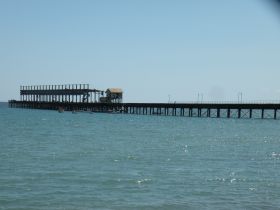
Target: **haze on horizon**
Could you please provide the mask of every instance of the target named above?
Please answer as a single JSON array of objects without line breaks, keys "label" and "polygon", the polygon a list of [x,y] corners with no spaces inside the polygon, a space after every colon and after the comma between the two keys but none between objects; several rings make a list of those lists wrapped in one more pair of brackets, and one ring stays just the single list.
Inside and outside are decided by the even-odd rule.
[{"label": "haze on horizon", "polygon": [[80,1],[62,0],[57,1],[15,0],[8,1],[0,0],[0,101],[19,98],[19,85],[34,85],[88,83],[99,89],[105,89],[109,87],[119,87],[124,89],[124,102],[153,102],[182,101],[194,101],[203,95],[203,101],[232,100],[237,100],[238,93],[242,92],[243,100],[280,100],[280,61],[279,57],[280,43],[280,13],[267,0],[252,0],[244,1],[216,0],[212,1],[200,0],[176,0],[132,1],[128,0],[112,1],[114,0],[96,1],[84,0]]}]

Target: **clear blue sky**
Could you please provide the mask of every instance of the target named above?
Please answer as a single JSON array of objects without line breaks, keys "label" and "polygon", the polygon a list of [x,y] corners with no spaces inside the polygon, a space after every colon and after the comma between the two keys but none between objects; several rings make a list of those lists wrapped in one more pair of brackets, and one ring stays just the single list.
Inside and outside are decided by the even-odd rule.
[{"label": "clear blue sky", "polygon": [[125,102],[167,102],[169,94],[172,101],[184,101],[197,100],[198,93],[203,94],[203,100],[237,100],[237,93],[242,91],[244,100],[280,100],[280,12],[265,0],[137,0],[87,0],[76,1],[66,0],[0,0],[0,101],[5,101],[12,98],[19,99],[19,85],[88,83],[97,88],[104,89],[111,87],[121,87],[124,91]]}]

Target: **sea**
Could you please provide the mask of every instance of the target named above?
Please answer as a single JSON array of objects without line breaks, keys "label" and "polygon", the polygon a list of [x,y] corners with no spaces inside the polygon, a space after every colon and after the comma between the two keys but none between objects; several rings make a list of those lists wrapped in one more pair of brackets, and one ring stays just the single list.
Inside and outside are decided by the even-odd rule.
[{"label": "sea", "polygon": [[0,210],[31,210],[44,209],[48,210],[77,209],[81,210],[96,209],[108,210],[113,209],[125,210],[130,209],[177,209],[280,209],[280,120],[203,118],[196,118],[169,116],[160,116],[100,113],[75,113],[69,112],[59,113],[55,111],[8,108],[7,103],[1,103],[0,108]]}]

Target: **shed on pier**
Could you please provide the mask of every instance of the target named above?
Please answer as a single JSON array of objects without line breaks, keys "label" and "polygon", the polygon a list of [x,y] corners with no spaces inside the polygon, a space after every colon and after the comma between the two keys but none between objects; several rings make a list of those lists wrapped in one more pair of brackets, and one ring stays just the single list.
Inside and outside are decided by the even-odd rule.
[{"label": "shed on pier", "polygon": [[122,89],[118,88],[108,88],[106,91],[106,97],[108,102],[115,103],[122,103],[123,93]]}]

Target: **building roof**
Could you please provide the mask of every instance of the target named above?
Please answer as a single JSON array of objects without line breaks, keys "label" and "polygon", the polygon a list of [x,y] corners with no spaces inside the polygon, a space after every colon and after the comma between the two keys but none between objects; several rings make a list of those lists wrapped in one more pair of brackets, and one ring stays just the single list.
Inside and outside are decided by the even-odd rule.
[{"label": "building roof", "polygon": [[123,93],[122,89],[120,88],[108,88],[106,92],[115,93]]}]

